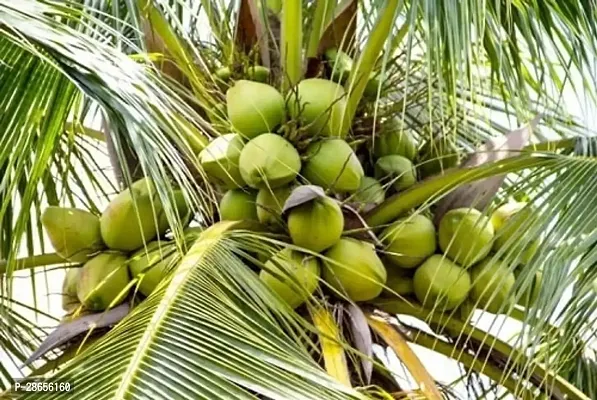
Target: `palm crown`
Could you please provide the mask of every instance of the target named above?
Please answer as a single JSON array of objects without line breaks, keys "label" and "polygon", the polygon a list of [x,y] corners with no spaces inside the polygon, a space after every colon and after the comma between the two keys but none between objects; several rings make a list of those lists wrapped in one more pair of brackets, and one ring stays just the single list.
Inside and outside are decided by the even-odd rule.
[{"label": "palm crown", "polygon": [[[595,252],[595,144],[588,129],[563,111],[561,96],[571,74],[578,73],[591,100],[595,83],[589,69],[595,57],[597,8],[586,2],[554,2],[330,1],[165,1],[157,0],[48,3],[0,1],[0,71],[2,90],[1,272],[3,281],[0,340],[9,361],[32,366],[31,377],[50,383],[69,382],[81,398],[344,398],[459,397],[453,386],[469,397],[508,393],[518,397],[595,398]],[[63,288],[64,306],[71,313],[52,335],[23,316],[19,296],[9,288],[12,279],[28,269],[34,291],[50,265],[69,265]],[[414,343],[459,361],[463,384],[439,382],[407,343]],[[479,323],[479,314],[493,326],[515,320],[522,329],[514,341],[488,334]],[[415,380],[411,391],[395,379],[396,367],[376,349],[391,349]],[[103,172],[93,154],[106,151],[115,170],[115,180]],[[14,393],[12,369],[1,363],[0,386]],[[24,394],[38,398],[67,398],[68,392]],[[28,357],[45,337],[32,365]],[[91,331],[82,321],[98,323]]]}]

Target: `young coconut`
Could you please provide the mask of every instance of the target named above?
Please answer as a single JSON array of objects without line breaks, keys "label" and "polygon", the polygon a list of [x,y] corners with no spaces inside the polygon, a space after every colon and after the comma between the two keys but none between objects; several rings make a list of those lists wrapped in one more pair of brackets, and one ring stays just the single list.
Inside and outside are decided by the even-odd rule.
[{"label": "young coconut", "polygon": [[443,256],[437,254],[430,257],[416,270],[413,280],[415,294],[418,300],[427,308],[442,311],[447,311],[452,310],[459,306],[467,297],[471,288],[471,278],[467,271]]},{"label": "young coconut", "polygon": [[110,305],[114,306],[120,304],[126,297],[128,293],[125,290],[129,284],[130,280],[127,265],[127,257],[121,253],[104,252],[96,256],[87,262],[81,269],[77,286],[77,296],[80,302],[84,305],[86,309],[100,311],[107,309]]},{"label": "young coconut", "polygon": [[432,221],[423,215],[418,214],[412,216],[397,220],[383,231],[381,235],[381,240],[386,246],[386,257],[390,262],[399,267],[406,268],[413,268],[421,264],[425,259],[433,254],[437,246],[436,241],[436,231]]},{"label": "young coconut", "polygon": [[440,222],[439,229],[439,244],[443,253],[455,262],[466,268],[474,264],[487,256],[491,250],[494,233],[493,227],[489,219],[476,209],[472,208],[459,208],[448,211],[443,217]]},{"label": "young coconut", "polygon": [[388,182],[392,182],[392,184],[396,190],[403,190],[408,188],[416,183],[416,171],[414,166],[411,161],[404,157],[397,155],[389,155],[378,159],[375,165],[375,175],[377,179],[384,180]]},{"label": "young coconut", "polygon": [[[522,292],[517,297],[517,304],[527,308],[534,306],[540,294],[542,285],[543,275],[542,271],[537,271],[534,276],[531,283],[526,285],[524,289],[521,287],[517,289]],[[517,268],[514,272],[515,277],[517,280],[520,278],[521,272],[520,268]]]},{"label": "young coconut", "polygon": [[173,266],[178,257],[175,245],[165,243],[167,242],[154,241],[147,244],[146,248],[141,248],[130,257],[129,262],[129,270],[132,277],[140,279],[137,286],[138,291],[147,297],[151,294]]},{"label": "young coconut", "polygon": [[402,296],[406,296],[414,293],[414,288],[413,277],[410,271],[386,265],[387,277],[385,287],[383,290],[383,294],[387,296],[394,297],[397,295]]},{"label": "young coconut", "polygon": [[375,157],[379,158],[391,155],[399,155],[411,161],[416,157],[417,151],[417,146],[415,141],[411,134],[405,129],[397,118],[392,118],[391,120],[382,125],[380,133],[374,140],[374,153]]},{"label": "young coconut", "polygon": [[353,59],[349,55],[342,51],[335,48],[330,48],[323,54],[329,63],[329,67],[331,71],[331,76],[333,81],[341,84],[345,83],[349,76],[353,66]]},{"label": "young coconut", "polygon": [[344,294],[354,301],[366,301],[377,297],[381,292],[387,280],[387,272],[382,262],[377,255],[372,244],[351,238],[343,238],[325,252],[324,256],[330,260],[324,260],[323,278],[329,285],[340,293]]},{"label": "young coconut", "polygon": [[245,80],[239,80],[226,92],[227,110],[227,114],[234,128],[244,137],[251,139],[261,134],[269,132],[273,132],[276,127],[282,123],[285,117],[285,102],[283,97],[278,90],[267,84]]},{"label": "young coconut", "polygon": [[62,287],[62,306],[63,310],[67,312],[71,312],[75,309],[80,305],[77,295],[77,283],[79,279],[79,275],[81,268],[77,267],[73,267],[68,269],[65,274]]},{"label": "young coconut", "polygon": [[245,220],[257,220],[258,218],[257,214],[256,199],[257,193],[254,191],[239,189],[234,189],[226,192],[222,198],[219,205],[220,217],[221,220],[228,220],[232,221]]},{"label": "young coconut", "polygon": [[75,208],[66,208],[53,206],[49,206],[44,211],[41,217],[42,224],[57,254],[66,259],[73,262],[85,262],[96,253],[105,247],[102,237],[100,227],[100,221],[97,216],[87,211]]},{"label": "young coconut", "polygon": [[223,82],[227,82],[230,80],[231,76],[231,71],[229,67],[221,67],[215,71],[215,77],[219,80]]},{"label": "young coconut", "polygon": [[281,225],[281,216],[283,207],[286,201],[292,192],[292,188],[289,186],[283,186],[278,188],[272,189],[266,188],[259,190],[256,200],[257,208],[257,216],[259,221],[263,224],[274,226]]},{"label": "young coconut", "polygon": [[253,139],[245,145],[240,155],[239,161],[240,171],[244,181],[250,186],[257,189],[272,188],[283,186],[291,182],[298,174],[301,168],[301,162],[300,157],[297,151],[290,142],[278,135],[271,133],[265,133]]},{"label": "young coconut", "polygon": [[[493,250],[498,252],[508,244],[515,253],[521,253],[519,261],[523,264],[528,263],[535,254],[538,248],[538,241],[534,240],[531,242],[525,241],[521,232],[525,231],[525,225],[528,219],[532,217],[532,209],[523,202],[512,202],[501,206],[491,215],[491,221],[495,231],[495,240],[493,246]],[[525,247],[522,248],[521,244]]]},{"label": "young coconut", "polygon": [[263,66],[257,65],[252,67],[248,68],[247,73],[249,80],[264,83],[268,82],[270,78],[270,70]]},{"label": "young coconut", "polygon": [[[468,322],[474,317],[474,313],[477,308],[475,302],[469,297],[459,306],[455,313],[455,315],[459,317],[461,321]],[[452,336],[456,338],[460,336],[461,332],[457,330],[456,332],[452,332]]]},{"label": "young coconut", "polygon": [[362,166],[352,148],[343,139],[332,139],[319,141],[312,144],[307,148],[307,160],[302,169],[302,176],[311,183],[337,192],[346,192],[350,193],[358,190],[360,186],[361,180],[364,176],[364,172]]},{"label": "young coconut", "polygon": [[165,232],[164,226],[159,226],[158,217],[162,212],[163,208],[158,198],[155,186],[150,178],[145,178],[133,183],[130,187],[119,194],[111,201],[100,218],[100,227],[103,240],[109,248],[126,252],[136,250],[159,235]]},{"label": "young coconut", "polygon": [[361,179],[361,183],[359,187],[352,197],[351,200],[356,203],[360,203],[360,208],[361,210],[370,205],[377,205],[382,203],[385,199],[385,191],[382,185],[374,178],[365,176]]},{"label": "young coconut", "polygon": [[372,71],[369,76],[364,91],[364,97],[371,99],[376,99],[381,88],[383,91],[382,78],[381,71]]},{"label": "young coconut", "polygon": [[476,304],[477,308],[483,309],[492,313],[507,312],[507,309],[511,302],[515,283],[515,278],[514,273],[510,271],[507,264],[497,259],[487,258],[470,269],[472,284],[470,295],[470,299]]},{"label": "young coconut", "polygon": [[315,78],[301,81],[296,87],[296,89],[290,92],[288,101],[290,114],[295,119],[300,117],[309,134],[313,136],[317,135],[326,136],[334,136],[345,137],[348,126],[344,127],[344,115],[346,107],[345,91],[343,87],[334,82],[327,80]]},{"label": "young coconut", "polygon": [[454,139],[446,137],[440,137],[432,141],[426,143],[419,152],[420,157],[417,166],[422,177],[424,178],[442,173],[449,168],[455,167],[459,164],[460,160],[459,150],[455,143]]},{"label": "young coconut", "polygon": [[320,268],[317,258],[288,248],[286,248],[277,253],[266,262],[264,268],[260,272],[259,276],[262,281],[291,307],[296,308],[305,302],[314,292],[319,284]]},{"label": "young coconut", "polygon": [[288,229],[293,243],[298,246],[308,249],[315,252],[320,252],[335,244],[340,238],[344,228],[344,218],[340,207],[336,201],[328,197],[319,197],[291,209],[288,214]]},{"label": "young coconut", "polygon": [[[183,192],[180,190],[173,190],[173,201],[172,205],[179,221],[183,225],[181,226],[186,226],[189,222],[191,218],[191,212],[184,196]],[[162,206],[162,211],[158,217],[158,232],[164,232],[171,227],[169,222],[163,204]]]},{"label": "young coconut", "polygon": [[209,180],[228,189],[240,187],[245,185],[239,170],[239,160],[241,152],[245,144],[239,134],[226,134],[214,139],[199,155],[199,161]]}]

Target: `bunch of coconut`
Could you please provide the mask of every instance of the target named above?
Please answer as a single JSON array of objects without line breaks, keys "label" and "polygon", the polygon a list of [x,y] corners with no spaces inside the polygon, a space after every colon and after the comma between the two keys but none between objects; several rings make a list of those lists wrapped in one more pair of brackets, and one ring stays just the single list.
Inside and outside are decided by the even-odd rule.
[{"label": "bunch of coconut", "polygon": [[[386,271],[372,244],[344,236],[344,217],[341,207],[342,202],[352,196],[365,196],[363,185],[368,186],[368,192],[382,191],[376,202],[383,200],[383,189],[375,178],[366,176],[353,144],[347,139],[349,128],[344,126],[346,95],[343,87],[331,80],[318,78],[302,80],[284,96],[274,86],[254,80],[236,80],[226,92],[226,109],[232,130],[212,140],[199,154],[199,160],[204,174],[209,182],[220,190],[219,216],[221,220],[255,220],[275,231],[287,233],[288,246],[264,262],[260,273],[261,279],[292,307],[298,307],[325,281],[324,286],[338,295],[357,301],[369,300],[379,295],[386,280]],[[289,206],[288,201],[293,195],[307,189],[317,193],[306,200]],[[414,174],[412,169],[408,171],[411,181]],[[385,176],[382,167],[378,174]],[[400,177],[404,183],[410,178]],[[287,126],[298,126],[294,131]]]},{"label": "bunch of coconut", "polygon": [[[525,203],[510,203],[498,208],[490,217],[473,208],[459,208],[448,211],[441,219],[437,228],[428,216],[417,214],[397,220],[383,231],[380,237],[385,245],[385,257],[388,276],[386,292],[393,295],[414,296],[424,307],[441,311],[450,311],[460,307],[466,311],[465,317],[476,308],[495,313],[505,313],[514,302],[525,307],[533,305],[538,297],[541,286],[541,273],[536,274],[531,285],[522,286],[516,284],[516,280],[537,251],[537,241],[532,242],[519,250],[513,242],[525,222],[525,214],[530,210]],[[512,257],[506,258],[506,247],[513,248],[517,255],[512,263]]]},{"label": "bunch of coconut", "polygon": [[[63,283],[63,308],[68,312],[79,311],[99,311],[114,307],[126,299],[131,289],[147,297],[175,265],[178,255],[175,245],[165,238],[169,225],[153,183],[150,179],[146,178],[136,182],[115,197],[100,216],[81,209],[50,206],[44,210],[41,221],[56,253],[75,266],[67,270]],[[181,221],[188,221],[190,214],[181,192],[175,192],[175,205]]]},{"label": "bunch of coconut", "polygon": [[[229,68],[221,68],[216,74],[226,92],[226,115],[230,125],[229,130],[209,142],[198,154],[203,176],[220,193],[219,216],[221,220],[253,220],[288,236],[287,246],[263,263],[260,275],[263,281],[292,307],[298,307],[319,288],[332,295],[353,301],[369,301],[380,295],[383,289],[394,291],[398,276],[406,276],[436,252],[435,228],[425,216],[416,217],[412,226],[422,238],[412,239],[419,254],[403,256],[393,255],[372,240],[368,241],[346,235],[343,208],[362,213],[383,202],[386,197],[409,189],[420,178],[454,165],[454,159],[448,157],[436,165],[429,161],[446,151],[439,142],[419,146],[414,136],[400,124],[398,118],[384,118],[377,130],[372,129],[367,140],[361,140],[356,132],[362,129],[362,121],[367,119],[364,114],[358,116],[357,127],[346,124],[347,94],[344,88],[353,66],[349,55],[337,50],[326,52],[326,67],[321,76],[302,80],[284,94],[271,84],[272,79],[265,67],[254,67],[253,72],[237,75]],[[365,98],[374,98],[379,82],[373,74],[367,84]],[[294,201],[308,190],[316,194],[303,201]],[[414,163],[425,165],[420,174]],[[404,293],[408,289],[400,288],[399,293]],[[419,229],[422,219],[425,226]]]}]

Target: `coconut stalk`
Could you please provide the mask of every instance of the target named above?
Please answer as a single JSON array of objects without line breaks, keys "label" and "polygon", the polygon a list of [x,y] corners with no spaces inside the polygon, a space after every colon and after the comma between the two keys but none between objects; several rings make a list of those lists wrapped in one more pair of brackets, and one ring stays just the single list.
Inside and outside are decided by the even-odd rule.
[{"label": "coconut stalk", "polygon": [[356,68],[352,69],[346,84],[346,88],[348,93],[347,111],[345,117],[345,124],[344,129],[348,129],[352,124],[354,118],[359,104],[363,96],[369,78],[392,30],[399,10],[403,5],[402,0],[388,0],[377,22],[368,39],[363,51],[356,62]]},{"label": "coconut stalk", "polygon": [[427,201],[438,198],[442,195],[461,185],[497,175],[514,172],[526,169],[554,166],[559,161],[546,154],[536,153],[530,153],[484,165],[471,169],[451,169],[443,174],[432,177],[413,186],[405,191],[390,198],[366,214],[365,219],[369,226],[380,227],[399,217],[409,210],[422,204]]},{"label": "coconut stalk", "polygon": [[[489,333],[475,327],[467,321],[463,321],[456,316],[431,310],[397,299],[386,299],[373,301],[376,308],[393,315],[409,315],[434,326],[434,330],[441,334],[458,333],[455,339],[456,343],[465,343],[472,340],[488,354],[494,354],[496,358],[503,360],[509,373],[520,369],[523,374],[528,375],[533,383],[544,391],[556,390],[571,399],[580,400],[587,400],[585,396],[563,379],[538,363],[533,363],[530,371],[527,370],[530,360],[524,353]],[[429,344],[433,342],[423,340]],[[479,364],[471,364],[471,367]],[[444,345],[442,349],[447,349]]]},{"label": "coconut stalk", "polygon": [[318,56],[321,38],[334,12],[336,5],[336,0],[318,0],[317,2],[312,24],[312,29],[309,38],[306,54],[307,58],[314,58]]},{"label": "coconut stalk", "polygon": [[303,22],[302,11],[302,1],[298,0],[286,0],[283,2],[282,15],[281,45],[282,74],[283,72],[282,83],[283,92],[285,92],[299,82],[302,76],[302,58],[301,54],[302,50],[302,26]]},{"label": "coconut stalk", "polygon": [[[41,254],[23,258],[19,258],[14,261],[14,265],[15,267],[11,270],[16,271],[26,269],[30,269],[38,267],[62,264],[77,264],[68,261],[56,253],[49,253],[45,254]],[[2,275],[6,272],[6,268],[8,265],[8,260],[0,260],[0,275]]]}]

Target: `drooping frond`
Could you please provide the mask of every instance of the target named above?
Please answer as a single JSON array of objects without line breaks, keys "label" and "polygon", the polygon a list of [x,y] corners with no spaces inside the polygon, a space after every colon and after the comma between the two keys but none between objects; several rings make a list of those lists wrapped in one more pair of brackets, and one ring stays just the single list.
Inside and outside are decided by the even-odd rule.
[{"label": "drooping frond", "polygon": [[[266,287],[232,252],[233,242],[219,229],[213,229],[193,246],[170,281],[130,314],[118,327],[85,353],[85,357],[78,358],[51,379],[57,381],[69,381],[80,399],[110,399],[132,397],[168,398],[174,394],[181,398],[198,399],[229,398],[252,399],[259,395],[276,399],[297,398],[322,399],[338,399],[361,398],[358,393],[335,382],[313,361],[308,351],[310,345],[305,333],[305,322],[286,312],[285,306],[268,291]],[[68,398],[71,394],[54,392],[34,395],[35,398],[53,399]],[[87,378],[95,376],[93,385],[86,385]]]}]

